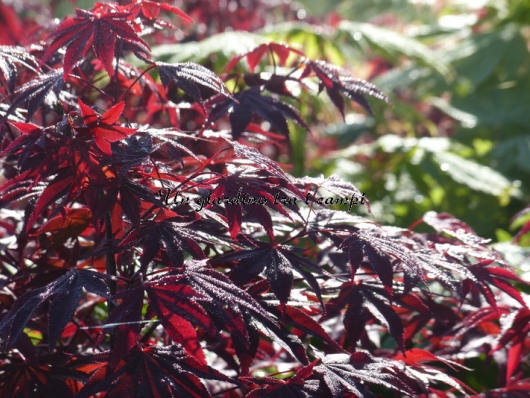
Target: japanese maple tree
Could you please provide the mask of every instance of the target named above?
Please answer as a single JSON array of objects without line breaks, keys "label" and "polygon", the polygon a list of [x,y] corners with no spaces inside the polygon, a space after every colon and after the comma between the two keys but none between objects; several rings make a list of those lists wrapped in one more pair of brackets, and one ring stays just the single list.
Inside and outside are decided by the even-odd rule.
[{"label": "japanese maple tree", "polygon": [[[467,225],[448,214],[428,213],[408,230],[379,225],[371,215],[369,201],[354,185],[335,176],[294,178],[266,150],[289,154],[290,132],[295,124],[310,132],[312,126],[296,108],[305,95],[327,95],[342,115],[350,100],[371,113],[370,100],[390,101],[377,87],[324,60],[309,59],[301,48],[268,41],[232,58],[222,71],[191,62],[171,63],[156,60],[150,48],[172,40],[168,34],[177,25],[199,40],[227,28],[252,30],[265,25],[265,11],[278,6],[283,19],[293,17],[291,8],[262,1],[250,2],[190,1],[181,8],[167,2],[139,1],[95,4],[93,8],[42,26],[34,22],[22,33],[23,22],[10,6],[0,5],[0,18],[12,28],[0,30],[0,132],[3,180],[0,190],[0,345],[0,396],[5,397],[365,397],[406,395],[416,397],[470,395],[524,397],[530,390],[527,375],[530,350],[530,310],[516,285],[524,283],[495,251]],[[485,355],[500,368],[496,389],[474,391],[458,378],[469,369],[465,358]],[[193,20],[209,28],[193,35]]]}]

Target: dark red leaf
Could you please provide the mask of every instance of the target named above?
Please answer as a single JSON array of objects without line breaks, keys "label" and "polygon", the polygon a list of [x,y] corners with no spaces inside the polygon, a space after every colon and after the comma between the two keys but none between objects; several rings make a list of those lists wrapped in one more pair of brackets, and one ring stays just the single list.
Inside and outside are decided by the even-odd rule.
[{"label": "dark red leaf", "polygon": [[61,90],[64,83],[62,74],[62,70],[54,70],[45,75],[41,75],[18,88],[15,92],[16,96],[9,108],[6,115],[13,113],[21,104],[27,102],[27,111],[26,120],[29,120],[43,102],[47,102],[50,105],[57,100],[57,96]]},{"label": "dark red leaf", "polygon": [[22,47],[0,45],[0,70],[7,82],[10,91],[14,90],[17,79],[17,71],[16,66],[17,64],[25,67],[35,72],[38,65],[38,61]]},{"label": "dark red leaf", "polygon": [[51,298],[49,332],[49,346],[54,347],[56,341],[70,318],[73,314],[82,295],[83,289],[102,297],[109,297],[109,291],[106,281],[107,275],[87,270],[82,270],[74,268],[56,280],[46,286],[27,292],[18,299],[0,323],[0,334],[3,338],[7,349],[14,345],[34,310],[42,303]]},{"label": "dark red leaf", "polygon": [[127,357],[114,369],[104,366],[97,370],[75,397],[80,398],[87,398],[99,392],[105,392],[105,396],[109,398],[137,397],[148,398],[174,397],[176,396],[202,398],[211,396],[199,378],[204,378],[237,384],[237,382],[212,368],[199,362],[177,346],[155,346],[140,350],[131,351]]},{"label": "dark red leaf", "polygon": [[344,117],[343,101],[339,96],[339,92],[348,98],[358,103],[372,115],[372,110],[365,96],[371,96],[383,100],[390,104],[388,97],[381,92],[376,86],[361,79],[355,78],[347,71],[332,65],[324,61],[316,61],[306,60],[309,69],[311,69],[321,81],[321,86],[325,88],[333,102]]},{"label": "dark red leaf", "polygon": [[231,97],[226,93],[223,81],[213,72],[201,65],[189,62],[172,64],[156,62],[159,69],[160,77],[163,86],[167,88],[172,81],[187,94],[193,98],[197,102],[202,103],[203,99],[200,90],[200,86],[208,88],[215,92],[226,96],[229,101]]},{"label": "dark red leaf", "polygon": [[262,95],[259,87],[252,87],[244,91],[237,93],[233,97],[236,101],[230,98],[212,100],[213,106],[208,119],[208,124],[214,123],[227,113],[230,113],[230,120],[233,138],[237,140],[244,131],[252,118],[248,116],[254,114],[269,122],[272,127],[282,133],[285,137],[289,137],[289,131],[287,123],[287,119],[291,119],[302,126],[309,131],[309,128],[301,118],[295,108],[272,97]]}]

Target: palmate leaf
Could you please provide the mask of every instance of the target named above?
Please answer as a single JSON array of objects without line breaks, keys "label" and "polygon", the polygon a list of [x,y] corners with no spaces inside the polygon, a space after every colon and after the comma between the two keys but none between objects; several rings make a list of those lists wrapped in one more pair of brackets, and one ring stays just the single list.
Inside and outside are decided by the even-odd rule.
[{"label": "palmate leaf", "polygon": [[83,293],[83,289],[89,292],[106,298],[110,296],[106,281],[107,275],[92,271],[74,268],[56,280],[43,287],[27,292],[18,299],[0,323],[0,334],[4,341],[5,349],[12,347],[26,325],[35,309],[44,302],[51,299],[49,315],[49,339],[48,343],[50,348],[54,346],[66,324],[75,311]]},{"label": "palmate leaf", "polygon": [[354,345],[364,331],[366,324],[370,318],[375,319],[381,324],[386,327],[390,335],[398,344],[402,350],[404,346],[403,336],[404,332],[402,322],[400,317],[392,307],[389,298],[388,290],[382,288],[366,284],[357,284],[350,281],[344,283],[338,296],[326,303],[326,314],[324,318],[329,318],[338,315],[343,308],[347,306],[343,319],[343,323],[347,334],[350,340],[350,344]]},{"label": "palmate leaf", "polygon": [[212,336],[215,336],[217,329],[207,314],[203,307],[198,304],[199,299],[206,301],[207,297],[201,294],[177,278],[171,276],[155,280],[145,285],[149,300],[149,305],[146,316],[148,318],[156,316],[161,322],[167,332],[174,342],[181,344],[188,354],[194,357],[200,364],[206,364],[206,360],[198,337],[196,327]]},{"label": "palmate leaf", "polygon": [[420,390],[426,393],[431,392],[436,393],[432,386],[433,383],[442,382],[450,386],[464,395],[468,396],[465,391],[466,388],[474,393],[470,387],[459,381],[457,378],[447,375],[445,370],[436,368],[432,366],[423,364],[426,362],[440,362],[455,370],[459,368],[467,369],[458,363],[435,355],[428,351],[422,349],[414,348],[397,355],[394,359],[397,363],[403,363],[407,365],[400,367],[403,373],[417,384]]},{"label": "palmate leaf", "polygon": [[58,95],[62,88],[64,83],[62,69],[58,69],[39,76],[20,87],[15,92],[16,96],[9,108],[7,112],[8,115],[12,113],[24,103],[27,102],[27,111],[26,120],[29,120],[43,102],[51,103],[56,100]]},{"label": "palmate leaf", "polygon": [[352,76],[348,71],[323,61],[316,61],[306,60],[307,66],[303,73],[302,77],[309,76],[312,72],[317,76],[321,83],[320,85],[321,89],[325,88],[329,96],[344,118],[344,102],[340,93],[361,105],[367,111],[372,114],[371,108],[365,96],[371,96],[383,100],[390,104],[388,97],[384,94],[374,85],[366,81]]},{"label": "palmate leaf", "polygon": [[208,119],[207,124],[212,124],[228,113],[233,137],[236,141],[245,130],[250,123],[254,114],[266,121],[275,129],[288,138],[289,134],[287,119],[293,120],[309,131],[310,129],[300,117],[295,108],[272,97],[262,95],[262,93],[259,87],[253,87],[238,93],[233,96],[236,101],[230,98],[224,98],[220,96],[216,96],[209,100],[207,105],[212,106]]},{"label": "palmate leaf", "polygon": [[404,376],[401,370],[402,366],[399,362],[392,361],[387,359],[374,357],[367,353],[363,352],[356,352],[350,355],[344,354],[330,354],[322,358],[322,364],[315,367],[315,371],[323,376],[324,381],[334,398],[343,397],[345,392],[349,392],[360,398],[375,398],[376,396],[366,387],[366,383],[381,385],[387,388],[399,391],[409,395],[415,398],[416,395],[410,385],[410,380]]},{"label": "palmate leaf", "polygon": [[[23,352],[24,357],[14,356],[10,356],[0,364],[0,396],[3,398],[55,398],[58,396],[66,398],[73,398],[75,394],[72,390],[71,386],[81,382],[85,382],[87,378],[85,374],[79,371],[74,370],[75,366],[65,360],[64,355],[59,354],[43,355],[36,357],[34,362],[29,360],[26,356],[27,352]],[[27,335],[23,335],[27,341],[26,343],[35,349],[32,342]]]},{"label": "palmate leaf", "polygon": [[226,67],[227,74],[242,58],[246,58],[251,72],[253,72],[255,68],[262,58],[268,53],[277,55],[279,59],[279,65],[284,66],[288,58],[291,54],[294,54],[304,58],[304,53],[285,44],[270,42],[272,43],[262,44],[255,48],[245,53],[232,58]]},{"label": "palmate leaf", "polygon": [[200,89],[200,85],[229,98],[231,97],[226,93],[223,81],[213,72],[201,65],[191,62],[170,64],[161,62],[156,63],[159,69],[160,77],[163,86],[167,88],[172,81],[187,94],[193,98],[197,103],[202,103],[203,100]]},{"label": "palmate leaf", "polygon": [[310,271],[321,275],[326,274],[322,269],[307,259],[296,255],[289,246],[276,246],[266,243],[256,242],[257,248],[253,249],[236,251],[225,255],[215,262],[238,261],[232,272],[231,277],[237,285],[244,285],[263,272],[269,283],[271,289],[284,306],[289,298],[293,280],[293,269],[300,273],[312,288],[322,304],[322,299],[320,291],[320,287],[317,281]]},{"label": "palmate leaf", "polygon": [[139,226],[132,228],[119,245],[121,247],[128,247],[134,245],[139,245],[143,246],[143,252],[140,258],[140,263],[143,270],[146,270],[149,263],[164,249],[161,260],[167,265],[177,267],[182,266],[184,261],[184,251],[190,254],[196,259],[202,259],[205,257],[203,251],[197,241],[203,239],[190,227],[191,221],[189,220],[180,219],[175,213],[161,209],[157,217],[153,220],[142,220]]},{"label": "palmate leaf", "polygon": [[479,263],[468,267],[469,271],[476,277],[472,280],[468,279],[464,281],[464,293],[467,293],[473,286],[479,290],[480,292],[492,307],[496,308],[497,304],[491,287],[495,286],[497,288],[501,291],[507,294],[519,302],[522,306],[526,307],[526,303],[519,290],[513,286],[513,281],[514,281],[524,284],[529,284],[522,280],[512,271],[504,268],[496,267],[487,267],[483,264]]},{"label": "palmate leaf", "polygon": [[[269,172],[251,167],[240,168],[240,169],[229,175],[216,177],[208,182],[217,185],[207,198],[211,203],[223,203],[231,238],[235,239],[241,229],[243,218],[243,211],[262,225],[271,242],[274,242],[273,222],[267,208],[271,209],[292,220],[289,210],[300,215],[297,204],[291,199],[299,194],[299,190],[293,186],[287,178],[280,180]],[[288,197],[292,202],[285,203],[280,200]],[[299,196],[298,201],[302,201]]]},{"label": "palmate leaf", "polygon": [[104,391],[107,398],[139,397],[146,398],[158,398],[191,397],[202,398],[211,396],[200,378],[208,379],[238,384],[238,382],[224,375],[212,368],[199,362],[176,345],[170,346],[153,346],[142,350],[138,349],[131,351],[114,369],[107,365],[103,366],[95,372],[75,397],[80,398],[87,398]]},{"label": "palmate leaf", "polygon": [[140,7],[144,16],[150,19],[156,20],[161,11],[166,11],[177,15],[185,21],[190,23],[194,21],[187,14],[177,7],[169,4],[156,2],[147,0],[136,0],[128,7],[133,10],[136,6],[136,3]]},{"label": "palmate leaf", "polygon": [[[120,102],[110,108],[101,115],[95,112],[92,108],[85,104],[79,99],[78,103],[84,123],[92,136],[96,145],[105,155],[112,155],[111,143],[128,137],[134,133],[137,129],[122,126],[116,123],[121,115],[125,106],[125,102]],[[77,128],[78,131],[83,132],[82,128]]]},{"label": "palmate leaf", "polygon": [[22,47],[0,45],[0,70],[7,82],[10,91],[14,90],[17,78],[17,73],[16,64],[21,65],[35,72],[38,65],[38,61]]},{"label": "palmate leaf", "polygon": [[[252,391],[244,397],[246,398],[307,398],[315,396],[321,397],[325,397],[325,392],[320,388],[321,384],[320,380],[308,378],[313,375],[313,370],[318,361],[318,359],[297,370],[295,374],[286,380],[283,380],[271,377],[256,378],[250,377],[243,377],[239,378],[244,382],[252,385],[249,387]],[[255,384],[259,388],[254,388]]]},{"label": "palmate leaf", "polygon": [[118,38],[132,45],[136,52],[143,53],[142,58],[147,58],[150,51],[148,44],[140,38],[128,19],[133,16],[134,12],[114,12],[109,5],[98,3],[95,9],[91,11],[76,9],[76,16],[66,18],[49,37],[53,40],[40,62],[43,63],[61,47],[66,46],[66,51],[63,64],[63,76],[65,80],[78,61],[85,56],[91,47],[96,56],[102,63],[109,76],[114,76],[114,70],[113,63],[116,45]]}]

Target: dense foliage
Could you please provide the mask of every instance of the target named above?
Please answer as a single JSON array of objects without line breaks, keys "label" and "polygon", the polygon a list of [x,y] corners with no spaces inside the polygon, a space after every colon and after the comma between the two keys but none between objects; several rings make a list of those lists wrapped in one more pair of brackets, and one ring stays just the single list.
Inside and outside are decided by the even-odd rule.
[{"label": "dense foliage", "polygon": [[[474,395],[493,397],[529,394],[530,313],[520,288],[525,284],[498,252],[466,224],[447,213],[427,212],[408,229],[381,225],[372,214],[369,196],[338,176],[292,176],[283,162],[300,159],[301,136],[309,141],[327,100],[345,120],[351,109],[368,114],[392,105],[385,92],[332,63],[334,55],[248,33],[271,23],[305,17],[288,3],[261,1],[191,1],[180,8],[167,2],[137,0],[133,2],[100,3],[59,20],[41,18],[47,8],[32,3],[20,10],[0,3],[0,20],[11,28],[0,30],[0,130],[3,182],[0,188],[0,339],[0,396],[5,397],[210,397],[364,397],[406,395],[416,397]],[[471,385],[469,376],[487,361],[492,379]],[[343,29],[369,37],[369,27],[342,22]],[[276,25],[276,35],[284,29],[292,25]],[[174,24],[189,32],[187,38]]]}]

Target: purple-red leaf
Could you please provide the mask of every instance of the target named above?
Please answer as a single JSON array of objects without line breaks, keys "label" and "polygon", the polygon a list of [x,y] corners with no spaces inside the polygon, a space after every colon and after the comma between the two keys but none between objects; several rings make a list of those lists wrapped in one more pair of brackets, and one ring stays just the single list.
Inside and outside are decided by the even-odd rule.
[{"label": "purple-red leaf", "polygon": [[233,139],[237,140],[246,129],[252,118],[253,113],[271,124],[271,126],[288,138],[289,134],[287,119],[291,119],[302,126],[309,132],[309,128],[301,118],[295,108],[272,97],[262,95],[259,87],[252,87],[233,96],[237,102],[230,98],[225,99],[216,97],[212,100],[213,107],[209,116],[208,123],[214,123],[227,113],[230,113],[230,121]]},{"label": "purple-red leaf", "polygon": [[76,398],[87,398],[104,391],[107,398],[139,397],[146,398],[173,397],[177,396],[181,397],[202,398],[211,396],[200,378],[209,379],[237,384],[237,382],[208,366],[200,363],[194,358],[188,355],[179,346],[154,346],[141,350],[133,350],[114,369],[107,365],[98,369],[76,396]]},{"label": "purple-red leaf", "polygon": [[43,287],[27,292],[18,299],[0,323],[0,333],[8,350],[14,344],[26,325],[33,311],[42,303],[51,298],[49,330],[49,346],[53,347],[69,319],[73,314],[82,295],[83,289],[87,291],[103,297],[109,297],[109,291],[106,283],[107,275],[87,270],[81,270],[74,268],[53,282]]},{"label": "purple-red leaf", "polygon": [[229,99],[230,98],[226,93],[223,81],[214,73],[205,67],[195,63],[189,62],[172,64],[157,62],[161,81],[166,89],[172,81],[187,94],[193,98],[196,102],[201,103],[203,100],[200,89],[200,85],[209,89],[217,93],[224,95]]}]

